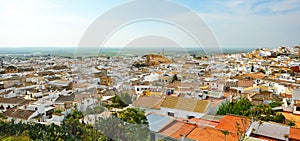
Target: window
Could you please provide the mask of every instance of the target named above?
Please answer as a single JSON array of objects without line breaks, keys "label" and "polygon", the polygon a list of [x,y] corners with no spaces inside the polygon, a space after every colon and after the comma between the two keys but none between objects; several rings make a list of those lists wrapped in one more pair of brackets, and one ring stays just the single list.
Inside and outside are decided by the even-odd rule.
[{"label": "window", "polygon": [[195,118],[195,116],[187,115],[187,118],[190,119]]},{"label": "window", "polygon": [[176,115],[172,112],[167,112],[167,115],[170,116],[174,117]]}]

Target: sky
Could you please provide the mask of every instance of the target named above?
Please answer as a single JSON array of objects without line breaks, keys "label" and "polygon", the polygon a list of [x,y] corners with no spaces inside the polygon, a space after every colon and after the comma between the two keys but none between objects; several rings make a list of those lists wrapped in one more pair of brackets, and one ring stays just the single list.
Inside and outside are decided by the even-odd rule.
[{"label": "sky", "polygon": [[[207,25],[214,34],[221,47],[226,48],[260,48],[265,47],[274,48],[281,45],[292,46],[300,44],[300,0],[250,0],[202,0],[198,1],[194,0],[171,0],[195,12],[205,21]],[[131,1],[117,0],[90,0],[88,1],[78,0],[0,0],[0,47],[77,47],[86,30],[98,17],[116,7]],[[159,22],[148,21],[138,23],[130,24],[117,30],[107,41],[105,46],[124,46],[132,41],[137,40],[137,38],[147,37],[153,35],[160,35],[177,41],[184,46],[195,46],[195,42],[187,36],[178,28]],[[177,9],[169,9],[175,11]]]}]

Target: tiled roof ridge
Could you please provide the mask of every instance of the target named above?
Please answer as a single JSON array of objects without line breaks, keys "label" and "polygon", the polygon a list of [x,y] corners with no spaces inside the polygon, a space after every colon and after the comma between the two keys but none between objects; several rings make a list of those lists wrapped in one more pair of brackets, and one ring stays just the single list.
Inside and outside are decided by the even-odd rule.
[{"label": "tiled roof ridge", "polygon": [[222,131],[227,131],[232,134],[236,134],[236,132],[233,132],[229,130],[225,130],[215,127],[214,127],[207,126],[203,128],[211,128],[217,130],[221,132]]},{"label": "tiled roof ridge", "polygon": [[[283,123],[279,123],[271,121],[263,121],[263,123],[267,123],[276,125],[283,126],[291,128],[293,126],[289,126]],[[256,120],[255,122],[257,122]]]},{"label": "tiled roof ridge", "polygon": [[290,126],[290,128],[299,129],[300,131],[300,127],[292,126]]},{"label": "tiled roof ridge", "polygon": [[237,115],[228,113],[226,115],[238,117],[243,117],[249,119],[251,119],[249,117],[241,115]]}]

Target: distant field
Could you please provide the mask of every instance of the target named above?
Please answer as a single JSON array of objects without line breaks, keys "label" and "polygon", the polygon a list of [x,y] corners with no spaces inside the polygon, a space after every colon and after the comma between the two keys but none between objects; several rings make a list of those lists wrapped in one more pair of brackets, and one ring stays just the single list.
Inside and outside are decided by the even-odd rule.
[{"label": "distant field", "polygon": [[[163,48],[150,48],[152,47],[146,48],[116,48],[110,47],[98,49],[99,48],[79,48],[73,47],[75,48],[69,47],[47,47],[40,48],[34,47],[19,47],[17,48],[0,48],[0,56],[12,56],[12,57],[16,56],[20,57],[25,56],[43,56],[47,55],[60,56],[65,56],[69,57],[78,56],[94,56],[105,55],[109,56],[124,55],[143,55],[149,53],[161,53],[162,49]],[[205,52],[213,52],[216,51],[218,54],[220,51],[218,48],[217,52],[216,49],[206,49],[204,53],[203,49],[199,48],[178,48],[166,47],[168,48],[164,48],[165,52],[165,55],[184,54],[205,54]],[[248,52],[254,49],[252,48],[224,48],[223,47],[222,52],[226,54],[230,53],[247,52]]]}]

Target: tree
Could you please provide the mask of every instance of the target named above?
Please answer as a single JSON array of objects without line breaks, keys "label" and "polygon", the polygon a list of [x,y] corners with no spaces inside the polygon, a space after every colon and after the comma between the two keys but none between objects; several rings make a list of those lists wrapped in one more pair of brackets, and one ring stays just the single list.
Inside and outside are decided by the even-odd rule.
[{"label": "tree", "polygon": [[145,112],[142,110],[135,108],[128,108],[125,110],[117,113],[117,117],[122,120],[129,123],[140,124],[148,124],[147,119],[145,115]]},{"label": "tree", "polygon": [[112,99],[112,104],[105,105],[106,107],[121,108],[127,107],[130,103],[131,105],[134,100],[135,100],[134,97],[127,93],[123,93],[115,95]]},{"label": "tree", "polygon": [[275,117],[271,120],[278,123],[284,123],[286,118],[285,117],[282,113],[276,113],[276,115],[272,117]]},{"label": "tree", "polygon": [[282,106],[283,102],[279,101],[274,101],[268,104],[272,107],[270,108],[274,108],[277,107]]},{"label": "tree", "polygon": [[174,74],[172,78],[171,83],[175,83],[173,82],[178,81],[178,79],[177,74]]},{"label": "tree", "polygon": [[100,130],[108,137],[114,140],[132,141],[133,140],[149,140],[150,136],[149,137],[150,133],[148,126],[144,124],[136,124],[125,122],[122,120],[113,115],[107,118],[101,118],[97,121],[96,125],[96,129]]},{"label": "tree", "polygon": [[289,123],[286,123],[290,126],[295,126],[296,124],[295,125],[295,120],[288,120],[287,122]]},{"label": "tree", "polygon": [[88,107],[86,111],[84,112],[86,115],[91,114],[98,114],[102,113],[105,109],[106,108],[100,105],[99,105],[97,106],[96,106],[92,108]]},{"label": "tree", "polygon": [[148,140],[150,136],[150,131],[149,131],[147,119],[144,111],[136,108],[128,108],[124,110],[116,113],[115,113],[111,116],[107,118],[101,118],[97,121],[96,125],[97,129],[101,130],[106,135],[112,139],[115,140],[122,140],[126,141],[133,140]]},{"label": "tree", "polygon": [[285,141],[286,139],[288,141],[289,135],[290,134],[284,134]]},{"label": "tree", "polygon": [[227,101],[224,103],[222,103],[217,112],[217,114],[222,115],[230,114],[239,115],[247,116],[251,114],[251,110],[252,104],[247,100],[243,98],[235,102],[231,103],[228,101]]},{"label": "tree", "polygon": [[229,131],[227,130],[221,130],[221,131],[224,136],[224,141],[226,141],[226,137],[229,133]]},{"label": "tree", "polygon": [[239,137],[239,138],[243,140],[246,136],[245,131],[246,133],[247,127],[246,128],[247,120],[246,118],[241,118],[241,122],[240,123],[236,122],[237,134]]},{"label": "tree", "polygon": [[272,102],[269,104],[263,104],[257,105],[255,106],[251,104],[251,102],[243,98],[239,100],[231,103],[230,104],[227,100],[225,103],[222,103],[217,112],[217,114],[222,115],[231,114],[245,116],[249,116],[247,117],[252,118],[255,120],[271,121],[279,123],[283,123],[287,124],[290,122],[287,122],[283,114],[279,112],[274,111],[272,108],[272,107],[276,107],[282,103],[278,101]]},{"label": "tree", "polygon": [[[53,124],[47,125],[36,123],[20,123],[22,122],[17,123],[13,120],[9,122],[5,122],[0,120],[0,140],[5,140],[3,139],[12,140],[19,140],[26,139],[30,138],[30,140],[47,140],[51,141],[64,140],[91,140],[95,139],[103,141],[106,140],[106,136],[105,136],[98,130],[89,125],[84,124],[80,122],[80,120],[83,116],[81,112],[75,110],[66,118],[61,126],[60,126]],[[2,138],[3,136],[8,137],[6,138]]]},{"label": "tree", "polygon": [[259,120],[258,123],[258,127],[256,133],[258,133],[260,127],[263,123],[263,121]]}]

